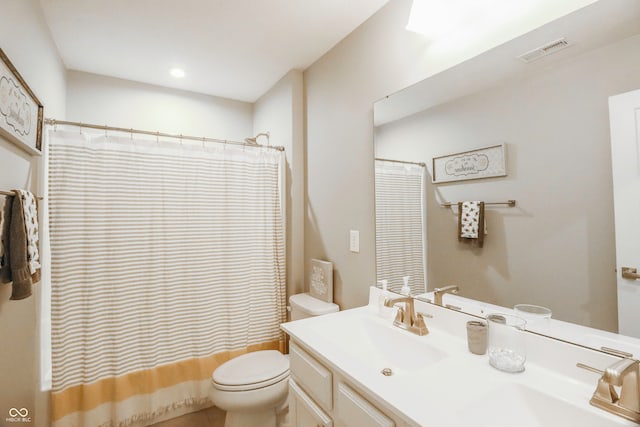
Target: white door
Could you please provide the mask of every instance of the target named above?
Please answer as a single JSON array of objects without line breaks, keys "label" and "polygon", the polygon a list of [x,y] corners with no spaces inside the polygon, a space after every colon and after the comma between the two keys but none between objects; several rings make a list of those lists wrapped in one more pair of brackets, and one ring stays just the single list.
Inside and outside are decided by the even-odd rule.
[{"label": "white door", "polygon": [[640,90],[609,97],[609,103],[614,196],[617,278],[618,313],[619,334],[640,337],[640,274],[636,278],[633,271],[623,274],[623,269],[628,268],[640,270]]}]

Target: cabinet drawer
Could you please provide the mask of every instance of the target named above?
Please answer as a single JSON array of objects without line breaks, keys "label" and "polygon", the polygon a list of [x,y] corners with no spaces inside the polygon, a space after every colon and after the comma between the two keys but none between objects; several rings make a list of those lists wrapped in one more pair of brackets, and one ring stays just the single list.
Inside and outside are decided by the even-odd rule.
[{"label": "cabinet drawer", "polygon": [[289,383],[290,391],[290,404],[289,413],[291,425],[297,427],[333,427],[332,420],[296,383],[292,378]]},{"label": "cabinet drawer", "polygon": [[376,427],[395,427],[394,421],[389,418],[350,387],[340,381],[337,388],[335,419],[337,427],[359,426]]},{"label": "cabinet drawer", "polygon": [[290,344],[290,367],[292,375],[298,385],[299,385],[324,409],[328,411],[332,410],[332,373],[318,362],[310,355],[299,347],[292,341]]}]

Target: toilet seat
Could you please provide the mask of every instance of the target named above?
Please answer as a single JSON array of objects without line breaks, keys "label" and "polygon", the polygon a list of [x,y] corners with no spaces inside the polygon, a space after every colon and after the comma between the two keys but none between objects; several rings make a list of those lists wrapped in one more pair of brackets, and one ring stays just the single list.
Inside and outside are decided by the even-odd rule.
[{"label": "toilet seat", "polygon": [[212,382],[214,387],[219,390],[240,392],[254,390],[270,386],[287,379],[289,376],[289,359],[277,350],[265,350],[245,354],[230,360],[224,363],[215,370],[212,376]]}]

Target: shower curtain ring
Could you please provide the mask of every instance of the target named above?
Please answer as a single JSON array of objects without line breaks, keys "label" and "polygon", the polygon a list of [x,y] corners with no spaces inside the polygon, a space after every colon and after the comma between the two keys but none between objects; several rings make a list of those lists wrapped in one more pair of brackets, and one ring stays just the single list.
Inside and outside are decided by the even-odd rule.
[{"label": "shower curtain ring", "polygon": [[202,147],[204,150],[205,146],[205,138],[203,135],[202,140]]},{"label": "shower curtain ring", "polygon": [[82,136],[82,129],[83,125],[81,121],[79,124],[79,132]]},{"label": "shower curtain ring", "polygon": [[130,128],[130,139],[133,140],[133,130],[134,129]]},{"label": "shower curtain ring", "polygon": [[157,131],[156,134],[156,144],[159,144],[159,131]]},{"label": "shower curtain ring", "polygon": [[108,132],[107,134],[108,129],[106,124],[105,123],[104,130],[105,134],[105,138],[108,138]]},{"label": "shower curtain ring", "polygon": [[183,143],[183,136],[184,135],[180,134],[180,144],[182,147]]}]

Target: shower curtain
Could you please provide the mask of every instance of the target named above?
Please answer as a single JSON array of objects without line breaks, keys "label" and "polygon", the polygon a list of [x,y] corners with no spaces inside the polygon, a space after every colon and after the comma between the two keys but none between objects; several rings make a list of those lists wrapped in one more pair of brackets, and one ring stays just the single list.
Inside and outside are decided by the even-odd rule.
[{"label": "shower curtain", "polygon": [[403,276],[411,276],[410,283],[412,295],[426,292],[426,207],[424,199],[425,185],[425,167],[420,165],[394,162],[394,161],[375,159],[375,203],[376,225],[376,280],[388,280],[390,290],[400,293]]},{"label": "shower curtain", "polygon": [[150,424],[169,411],[207,407],[211,373],[216,367],[233,356],[258,349],[282,349],[284,341],[279,326],[285,319],[285,241],[281,200],[284,152],[260,148],[166,143],[126,137],[100,136],[50,129],[49,133],[48,184],[51,244],[52,417],[54,426],[121,426]]}]

